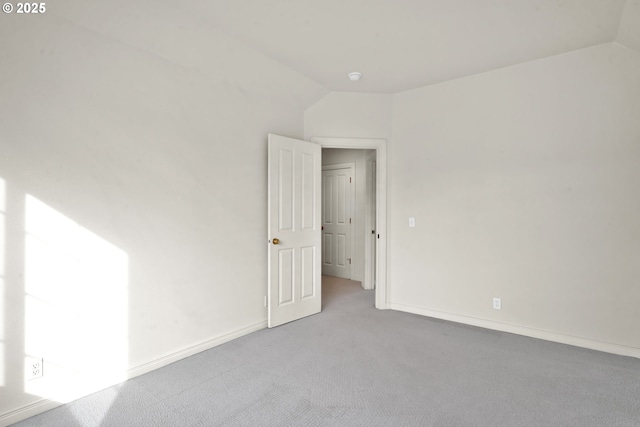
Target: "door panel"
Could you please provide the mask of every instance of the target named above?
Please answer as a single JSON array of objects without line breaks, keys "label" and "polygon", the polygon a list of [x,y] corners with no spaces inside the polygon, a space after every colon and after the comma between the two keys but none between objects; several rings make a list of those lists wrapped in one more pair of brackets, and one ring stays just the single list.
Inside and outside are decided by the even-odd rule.
[{"label": "door panel", "polygon": [[279,305],[287,304],[292,302],[294,290],[293,289],[295,280],[294,275],[294,254],[292,249],[282,249],[277,251],[279,260],[278,264],[279,268],[278,283],[278,294],[279,296],[278,301]]},{"label": "door panel", "polygon": [[333,265],[333,235],[329,233],[325,233],[323,236],[323,269],[325,265]]},{"label": "door panel", "polygon": [[347,258],[346,247],[347,246],[346,239],[346,234],[337,234],[337,250],[336,265],[340,267],[345,267],[347,262]]},{"label": "door panel", "polygon": [[316,247],[305,247],[301,249],[302,263],[302,291],[301,298],[303,299],[315,297],[316,289],[314,277],[316,268],[313,261],[316,259]]},{"label": "door panel", "polygon": [[318,216],[316,212],[316,208],[318,204],[315,199],[318,195],[315,190],[315,185],[317,181],[317,177],[313,174],[319,173],[315,165],[316,155],[304,152],[302,154],[302,210],[301,218],[302,216],[301,230],[314,230]]},{"label": "door panel", "polygon": [[333,205],[334,201],[333,194],[333,175],[329,174],[323,174],[323,225],[333,224]]},{"label": "door panel", "polygon": [[345,175],[349,172],[348,171],[337,171],[337,187],[336,212],[336,223],[339,225],[345,225],[347,220],[347,216],[348,214],[346,205],[348,204],[346,199],[346,195],[347,191],[346,184],[348,177]]},{"label": "door panel", "polygon": [[281,149],[278,153],[279,154],[278,171],[278,182],[279,182],[277,194],[278,198],[278,204],[279,222],[278,231],[293,231],[294,203],[293,205],[294,193],[294,179],[293,175],[294,167],[294,154],[292,150]]},{"label": "door panel", "polygon": [[268,139],[268,228],[269,238],[268,261],[268,326],[272,327],[313,314],[320,312],[321,304],[321,152],[319,145],[295,139],[269,134]]}]

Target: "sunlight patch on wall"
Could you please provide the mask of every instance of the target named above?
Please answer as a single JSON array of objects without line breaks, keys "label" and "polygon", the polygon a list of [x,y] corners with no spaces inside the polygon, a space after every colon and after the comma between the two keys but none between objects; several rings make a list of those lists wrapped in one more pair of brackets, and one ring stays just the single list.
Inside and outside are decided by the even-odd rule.
[{"label": "sunlight patch on wall", "polygon": [[6,241],[5,237],[6,231],[5,219],[6,205],[6,185],[4,179],[0,178],[0,387],[5,386],[5,342],[6,338],[5,323],[5,279],[5,251]]},{"label": "sunlight patch on wall", "polygon": [[42,378],[30,379],[25,371],[25,392],[60,402],[66,402],[124,380],[128,364],[128,257],[126,253],[32,196],[26,195],[25,213],[25,361],[44,358]]}]

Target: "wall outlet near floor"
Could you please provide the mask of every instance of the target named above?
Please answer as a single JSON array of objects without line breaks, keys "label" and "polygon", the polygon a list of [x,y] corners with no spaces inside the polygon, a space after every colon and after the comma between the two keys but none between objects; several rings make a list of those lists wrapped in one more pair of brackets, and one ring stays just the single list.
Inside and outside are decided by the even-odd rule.
[{"label": "wall outlet near floor", "polygon": [[493,298],[493,309],[498,310],[502,309],[501,308],[501,298]]},{"label": "wall outlet near floor", "polygon": [[43,358],[27,357],[25,359],[25,370],[26,380],[29,381],[37,379],[43,377],[44,372],[43,365]]}]

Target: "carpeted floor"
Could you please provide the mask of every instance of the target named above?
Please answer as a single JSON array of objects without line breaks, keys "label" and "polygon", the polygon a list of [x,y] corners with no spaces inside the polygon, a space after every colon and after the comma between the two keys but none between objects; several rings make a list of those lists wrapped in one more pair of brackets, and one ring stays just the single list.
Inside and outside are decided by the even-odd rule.
[{"label": "carpeted floor", "polygon": [[22,427],[33,426],[360,426],[640,426],[640,360],[624,357],[392,311],[380,311],[373,308],[374,292],[362,290],[357,282],[325,277],[323,281],[323,313],[269,330],[262,330],[19,423]]}]

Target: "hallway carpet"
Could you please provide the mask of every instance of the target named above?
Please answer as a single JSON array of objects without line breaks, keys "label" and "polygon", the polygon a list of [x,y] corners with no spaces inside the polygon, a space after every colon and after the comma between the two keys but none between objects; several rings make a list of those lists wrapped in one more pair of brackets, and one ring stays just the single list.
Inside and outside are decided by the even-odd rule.
[{"label": "hallway carpet", "polygon": [[640,360],[624,357],[393,311],[379,311],[374,308],[374,292],[362,290],[357,282],[325,277],[323,281],[323,313],[272,329],[259,331],[19,423],[21,427],[36,426],[376,426],[640,426]]}]

